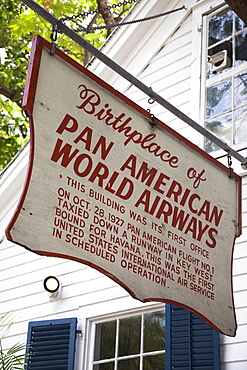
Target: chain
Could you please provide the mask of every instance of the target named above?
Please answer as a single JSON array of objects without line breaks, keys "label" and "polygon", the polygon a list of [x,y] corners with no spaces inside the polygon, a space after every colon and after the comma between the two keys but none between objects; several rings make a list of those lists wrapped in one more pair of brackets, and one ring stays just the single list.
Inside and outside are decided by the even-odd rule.
[{"label": "chain", "polygon": [[142,22],[159,18],[160,17],[165,16],[178,11],[185,9],[185,5],[181,7],[170,11],[168,11],[164,13],[158,14],[144,18],[135,20],[118,23],[107,25],[101,25],[93,27],[80,28],[75,31],[77,32],[82,32],[80,31],[88,32],[101,29],[108,29],[116,27],[128,25]]},{"label": "chain", "polygon": [[127,1],[123,1],[116,4],[110,5],[106,7],[102,7],[95,10],[87,11],[80,13],[76,15],[69,16],[61,18],[59,19],[62,21],[67,21],[74,20],[78,18],[86,17],[90,15],[94,15],[95,14],[100,13],[103,11],[119,8],[118,7],[126,6],[126,5],[138,2],[140,0],[125,0]]}]

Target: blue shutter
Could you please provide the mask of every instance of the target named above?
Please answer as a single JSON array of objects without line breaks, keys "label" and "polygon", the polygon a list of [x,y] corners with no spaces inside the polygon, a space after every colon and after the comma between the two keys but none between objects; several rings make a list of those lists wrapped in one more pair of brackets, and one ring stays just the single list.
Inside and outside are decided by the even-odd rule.
[{"label": "blue shutter", "polygon": [[30,322],[29,324],[27,340],[27,350],[28,356],[25,367],[26,370],[73,370],[74,366],[74,360],[77,319],[72,317],[69,319],[64,319]]},{"label": "blue shutter", "polygon": [[219,333],[212,328],[204,321],[196,315],[184,309],[177,306],[166,304],[166,369],[185,370],[220,370],[220,350]]}]

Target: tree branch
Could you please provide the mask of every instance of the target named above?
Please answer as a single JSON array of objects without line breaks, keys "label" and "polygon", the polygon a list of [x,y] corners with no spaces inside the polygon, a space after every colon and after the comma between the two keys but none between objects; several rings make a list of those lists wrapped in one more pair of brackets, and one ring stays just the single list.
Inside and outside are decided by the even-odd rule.
[{"label": "tree branch", "polygon": [[[85,52],[84,65],[87,65],[88,64],[90,59],[91,59],[91,53],[89,52],[85,49]],[[96,21],[98,17],[98,16],[97,12],[93,17],[91,21],[90,22],[87,27],[89,28],[93,26],[93,25]],[[89,33],[92,33],[92,31],[89,31]]]},{"label": "tree branch", "polygon": [[20,98],[19,93],[20,95],[19,91],[15,90],[13,91],[5,86],[1,81],[0,84],[0,94],[5,96],[7,98],[14,102],[18,105],[20,106],[21,105],[18,101]]},{"label": "tree branch", "polygon": [[[114,24],[116,23],[114,18],[110,10],[106,9],[107,10],[102,10],[101,13],[106,24],[107,25]],[[100,8],[106,8],[108,5],[107,0],[97,0],[98,6]],[[113,28],[111,28],[107,30],[107,37],[113,30]]]}]

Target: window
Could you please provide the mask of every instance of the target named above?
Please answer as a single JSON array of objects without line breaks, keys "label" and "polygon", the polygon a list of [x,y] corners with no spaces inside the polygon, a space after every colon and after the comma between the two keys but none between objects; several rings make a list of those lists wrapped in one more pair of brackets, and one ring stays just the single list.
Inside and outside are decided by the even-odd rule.
[{"label": "window", "polygon": [[[205,103],[205,127],[219,138],[230,146],[247,141],[246,116],[247,110],[247,26],[227,5],[206,16],[207,42],[207,62]],[[210,152],[219,149],[216,145],[206,140],[205,143],[205,151]]]},{"label": "window", "polygon": [[125,317],[99,323],[95,325],[94,355],[93,362],[93,370],[149,370],[153,369],[160,370],[165,370],[165,310]]},{"label": "window", "polygon": [[191,369],[195,370],[199,369],[220,370],[220,349],[219,334],[200,318],[194,314],[180,307],[166,304],[164,310],[157,307],[155,311],[122,316],[105,320],[95,321],[88,326],[92,329],[87,332],[92,344],[92,350],[89,361],[90,365],[85,368],[92,370],[140,370]]},{"label": "window", "polygon": [[76,334],[77,318],[71,318],[69,319],[47,320],[30,322],[29,325],[27,339],[27,352],[28,356],[26,361],[25,370],[39,370],[43,369],[56,370],[74,370],[75,343],[76,339]]}]

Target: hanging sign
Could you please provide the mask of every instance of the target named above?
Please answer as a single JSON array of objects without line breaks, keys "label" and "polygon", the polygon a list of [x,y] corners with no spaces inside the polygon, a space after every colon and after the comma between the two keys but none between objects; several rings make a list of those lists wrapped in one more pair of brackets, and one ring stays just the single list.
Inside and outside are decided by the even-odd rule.
[{"label": "hanging sign", "polygon": [[134,297],[142,301],[157,301],[174,303],[194,311],[218,330],[229,336],[235,336],[236,325],[232,289],[232,256],[235,237],[241,233],[240,177],[158,120],[152,122],[150,114],[58,50],[50,56],[51,44],[36,35],[33,44],[23,104],[24,110],[29,114],[31,121],[30,160],[26,182],[20,202],[6,233],[9,239],[41,255],[63,257],[84,263],[102,272],[125,288]]}]

